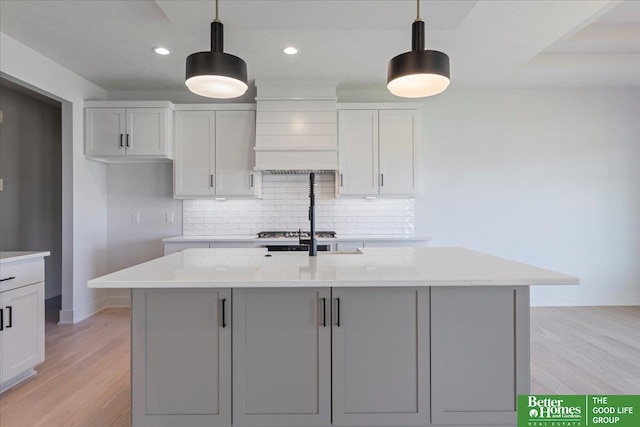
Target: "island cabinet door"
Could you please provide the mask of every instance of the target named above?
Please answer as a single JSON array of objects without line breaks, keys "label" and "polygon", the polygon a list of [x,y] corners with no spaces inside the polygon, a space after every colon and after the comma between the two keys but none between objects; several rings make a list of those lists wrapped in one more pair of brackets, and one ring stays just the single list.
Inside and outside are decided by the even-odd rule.
[{"label": "island cabinet door", "polygon": [[433,287],[431,295],[432,358],[431,362],[432,388],[432,424],[439,425],[483,424],[487,425],[516,424],[516,395],[529,393],[529,306],[528,287],[501,287]]},{"label": "island cabinet door", "polygon": [[330,289],[271,289],[233,289],[233,359],[233,426],[278,426],[329,426],[331,422],[330,358],[331,354],[330,342],[331,330],[329,315]]},{"label": "island cabinet door", "polygon": [[174,427],[179,426],[202,427],[230,427],[231,420],[231,291],[208,289],[170,289],[134,290],[132,304],[132,427]]},{"label": "island cabinet door", "polygon": [[332,345],[333,371],[332,393],[333,405],[333,424],[341,426],[423,426],[429,423],[429,288],[359,288],[339,289],[333,288],[332,295]]}]

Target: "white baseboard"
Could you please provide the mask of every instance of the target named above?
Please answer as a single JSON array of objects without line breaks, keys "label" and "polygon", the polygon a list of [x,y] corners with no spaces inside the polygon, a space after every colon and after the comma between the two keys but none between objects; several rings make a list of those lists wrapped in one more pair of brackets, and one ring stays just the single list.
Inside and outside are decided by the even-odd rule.
[{"label": "white baseboard", "polygon": [[73,310],[60,310],[59,313],[59,320],[58,324],[72,324],[74,323],[73,318]]},{"label": "white baseboard", "polygon": [[130,295],[119,295],[117,296],[107,296],[91,302],[91,303],[73,310],[61,310],[59,313],[59,324],[75,324],[109,307],[130,307]]},{"label": "white baseboard", "polygon": [[38,373],[35,369],[32,368],[4,383],[0,384],[0,394],[1,394],[10,389],[18,385],[32,377]]},{"label": "white baseboard", "polygon": [[130,295],[119,295],[117,296],[113,296],[107,297],[109,301],[107,307],[130,307],[131,305],[131,300]]}]

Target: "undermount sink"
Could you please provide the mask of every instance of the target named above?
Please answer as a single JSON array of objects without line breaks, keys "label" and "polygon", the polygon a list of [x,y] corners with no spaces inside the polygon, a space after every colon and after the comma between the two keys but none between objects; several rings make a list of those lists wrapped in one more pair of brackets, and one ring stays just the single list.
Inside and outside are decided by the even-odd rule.
[{"label": "undermount sink", "polygon": [[353,250],[333,251],[325,252],[322,254],[335,255],[360,255],[364,253],[358,249]]}]

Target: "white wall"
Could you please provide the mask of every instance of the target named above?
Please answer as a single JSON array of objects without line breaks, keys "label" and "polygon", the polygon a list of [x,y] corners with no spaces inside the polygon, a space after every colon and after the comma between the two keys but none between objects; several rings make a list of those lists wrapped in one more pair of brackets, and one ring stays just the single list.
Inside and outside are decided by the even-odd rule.
[{"label": "white wall", "polygon": [[[451,90],[423,101],[422,197],[416,200],[416,234],[433,236],[433,246],[462,246],[578,276],[582,280],[579,287],[537,287],[532,290],[531,305],[640,305],[640,119],[640,87],[611,89],[527,90]],[[361,101],[391,99],[385,92],[343,92],[339,96],[340,101]]]},{"label": "white wall", "polygon": [[107,94],[104,90],[3,33],[0,33],[0,73],[2,77],[58,100],[62,103],[63,185],[63,255],[62,291],[63,295],[61,317],[62,322],[79,321],[109,303],[108,291],[87,288],[87,280],[106,273],[106,165],[85,159],[83,155],[84,128],[83,121],[83,100],[88,99],[105,99]]},{"label": "white wall", "polygon": [[[161,239],[182,234],[182,201],[173,199],[173,166],[170,162],[161,164],[108,164],[108,219],[107,223],[108,237],[108,271],[112,272],[160,257],[164,255],[164,249]],[[111,305],[127,305],[129,301],[129,290],[111,290]],[[132,213],[140,213],[140,223],[132,223]],[[169,223],[166,219],[166,213],[174,213],[174,223]]]}]

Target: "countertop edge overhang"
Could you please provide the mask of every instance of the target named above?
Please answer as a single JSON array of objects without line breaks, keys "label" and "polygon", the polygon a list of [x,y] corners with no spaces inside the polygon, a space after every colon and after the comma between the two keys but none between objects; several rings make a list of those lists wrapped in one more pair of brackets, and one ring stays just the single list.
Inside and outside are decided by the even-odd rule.
[{"label": "countertop edge overhang", "polygon": [[45,257],[50,255],[50,251],[36,251],[32,252],[22,251],[0,251],[0,265],[4,265],[14,263],[22,262]]},{"label": "countertop edge overhang", "polygon": [[499,286],[574,285],[579,285],[579,278],[462,248],[365,248],[358,254],[342,254],[326,255],[310,258],[305,254],[293,253],[276,254],[269,258],[248,248],[246,256],[239,255],[236,248],[234,255],[225,255],[221,249],[190,249],[163,257],[88,281],[89,288],[169,289],[174,288],[284,288],[307,287],[406,287]]},{"label": "countertop edge overhang", "polygon": [[570,279],[565,280],[541,281],[534,283],[523,281],[508,281],[494,282],[478,280],[454,281],[416,281],[390,280],[380,281],[350,280],[320,281],[307,280],[285,281],[262,281],[258,282],[252,281],[226,282],[208,282],[204,281],[196,282],[172,281],[151,281],[147,282],[139,281],[124,282],[116,281],[100,281],[95,279],[88,282],[88,288],[139,289],[229,289],[268,288],[272,289],[303,288],[350,288],[365,287],[369,288],[388,287],[490,287],[556,285],[579,285],[579,281]]}]

